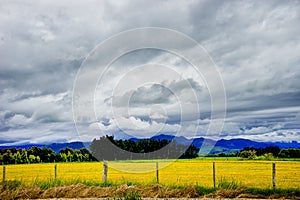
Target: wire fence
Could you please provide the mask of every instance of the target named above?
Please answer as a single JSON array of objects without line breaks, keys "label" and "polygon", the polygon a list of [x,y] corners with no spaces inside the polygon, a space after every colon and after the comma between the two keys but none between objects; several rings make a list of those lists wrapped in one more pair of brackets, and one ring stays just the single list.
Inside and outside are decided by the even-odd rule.
[{"label": "wire fence", "polygon": [[194,161],[163,161],[159,162],[151,161],[124,161],[77,163],[67,163],[23,164],[2,166],[1,175],[3,181],[12,180],[16,180],[28,185],[34,184],[38,181],[56,181],[73,182],[71,181],[98,183],[107,182],[119,184],[125,183],[128,184],[145,184],[158,183],[166,185],[186,185],[195,184],[207,187],[217,187],[222,181],[233,182],[247,187],[266,188],[300,188],[300,162],[278,161],[274,162],[262,161],[202,161],[196,160]]}]

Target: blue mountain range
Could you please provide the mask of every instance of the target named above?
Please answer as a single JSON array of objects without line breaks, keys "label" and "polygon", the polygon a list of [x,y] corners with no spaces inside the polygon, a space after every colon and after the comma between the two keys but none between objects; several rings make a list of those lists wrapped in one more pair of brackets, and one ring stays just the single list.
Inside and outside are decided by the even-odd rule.
[{"label": "blue mountain range", "polygon": [[[225,139],[221,139],[217,141],[210,139],[203,138],[203,137],[191,139],[188,139],[182,136],[177,136],[163,134],[155,135],[149,139],[162,140],[175,140],[178,144],[188,145],[192,144],[200,149],[202,147],[204,140],[206,146],[209,145],[214,148],[210,149],[210,153],[215,154],[222,152],[226,153],[238,151],[246,147],[264,148],[270,146],[278,146],[280,149],[285,148],[300,148],[300,144],[296,141],[290,142],[260,142],[254,141],[247,139],[237,138],[239,139],[231,139],[227,140]],[[5,148],[23,148],[27,149],[33,146],[50,148],[58,153],[62,149],[67,147],[72,149],[89,148],[92,142],[71,142],[69,143],[63,143],[41,144],[28,144],[13,146],[6,146],[0,143],[0,148],[4,149]],[[130,138],[129,140],[135,141],[142,140],[141,138]]]}]

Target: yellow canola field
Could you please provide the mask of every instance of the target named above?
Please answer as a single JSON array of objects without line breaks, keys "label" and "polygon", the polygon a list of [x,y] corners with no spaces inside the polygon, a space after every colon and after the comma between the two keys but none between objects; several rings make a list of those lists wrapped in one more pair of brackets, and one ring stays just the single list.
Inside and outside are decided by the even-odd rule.
[{"label": "yellow canola field", "polygon": [[[216,178],[216,186],[221,179],[229,181],[234,181],[248,187],[265,188],[272,188],[272,161],[221,161],[215,160]],[[180,160],[175,162],[167,161],[158,161],[159,171],[159,183],[166,185],[182,185],[197,184],[202,186],[213,187],[213,178],[212,165],[213,161],[209,160]],[[108,182],[117,183],[149,184],[156,183],[156,161],[135,161],[133,162],[108,162]],[[78,181],[83,181],[95,183],[102,181],[103,166],[103,162],[95,162],[91,163],[57,163],[57,179],[67,182]],[[5,180],[18,180],[28,185],[32,184],[37,181],[48,181],[54,179],[54,164],[32,164],[6,165]],[[300,162],[294,161],[276,161],[276,182],[278,188],[300,188]],[[1,170],[1,177],[3,177],[3,170]]]}]

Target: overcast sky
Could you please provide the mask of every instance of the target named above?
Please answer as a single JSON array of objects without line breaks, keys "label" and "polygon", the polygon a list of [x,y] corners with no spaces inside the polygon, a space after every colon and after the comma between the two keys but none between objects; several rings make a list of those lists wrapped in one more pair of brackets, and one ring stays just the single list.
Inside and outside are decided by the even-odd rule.
[{"label": "overcast sky", "polygon": [[[143,1],[139,0],[135,1],[25,1],[3,0],[0,5],[0,144],[44,143],[89,140],[102,134],[114,134],[120,138],[128,134],[138,137],[148,137],[159,133],[176,134],[180,129],[185,131],[184,136],[190,137],[194,135],[215,138],[244,138],[260,141],[300,141],[300,1],[269,0],[265,1]],[[187,61],[169,52],[147,49],[135,51],[118,58],[110,67],[95,87],[95,99],[90,99],[95,107],[95,116],[97,120],[86,120],[86,130],[78,133],[74,124],[72,111],[73,85],[80,66],[89,53],[101,42],[114,35],[126,30],[143,27],[161,27],[175,30],[187,35],[204,47],[216,66],[224,83],[227,103],[226,118],[222,132],[208,135],[206,131],[211,120],[211,111],[209,91],[204,77],[198,76]],[[180,124],[183,109],[191,118],[185,120],[189,126],[184,127]],[[156,77],[156,83],[134,84],[149,77]],[[200,107],[200,116],[194,117],[195,105]],[[122,43],[107,51],[117,51]],[[197,102],[192,99],[193,95],[197,97]],[[82,88],[91,86],[86,83]],[[99,78],[100,74],[92,72]],[[192,133],[195,127],[197,133]]]}]

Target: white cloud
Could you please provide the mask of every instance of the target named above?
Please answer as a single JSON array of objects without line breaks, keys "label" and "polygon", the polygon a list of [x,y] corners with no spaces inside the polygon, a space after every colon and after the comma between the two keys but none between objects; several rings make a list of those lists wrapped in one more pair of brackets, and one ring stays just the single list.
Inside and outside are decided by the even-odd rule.
[{"label": "white cloud", "polygon": [[11,118],[10,118],[8,122],[9,126],[13,126],[12,127],[21,125],[25,125],[29,124],[31,120],[24,116],[24,115],[17,114],[15,115]]},{"label": "white cloud", "polygon": [[262,134],[267,133],[273,130],[267,127],[254,127],[250,129],[244,131],[245,134]]}]

